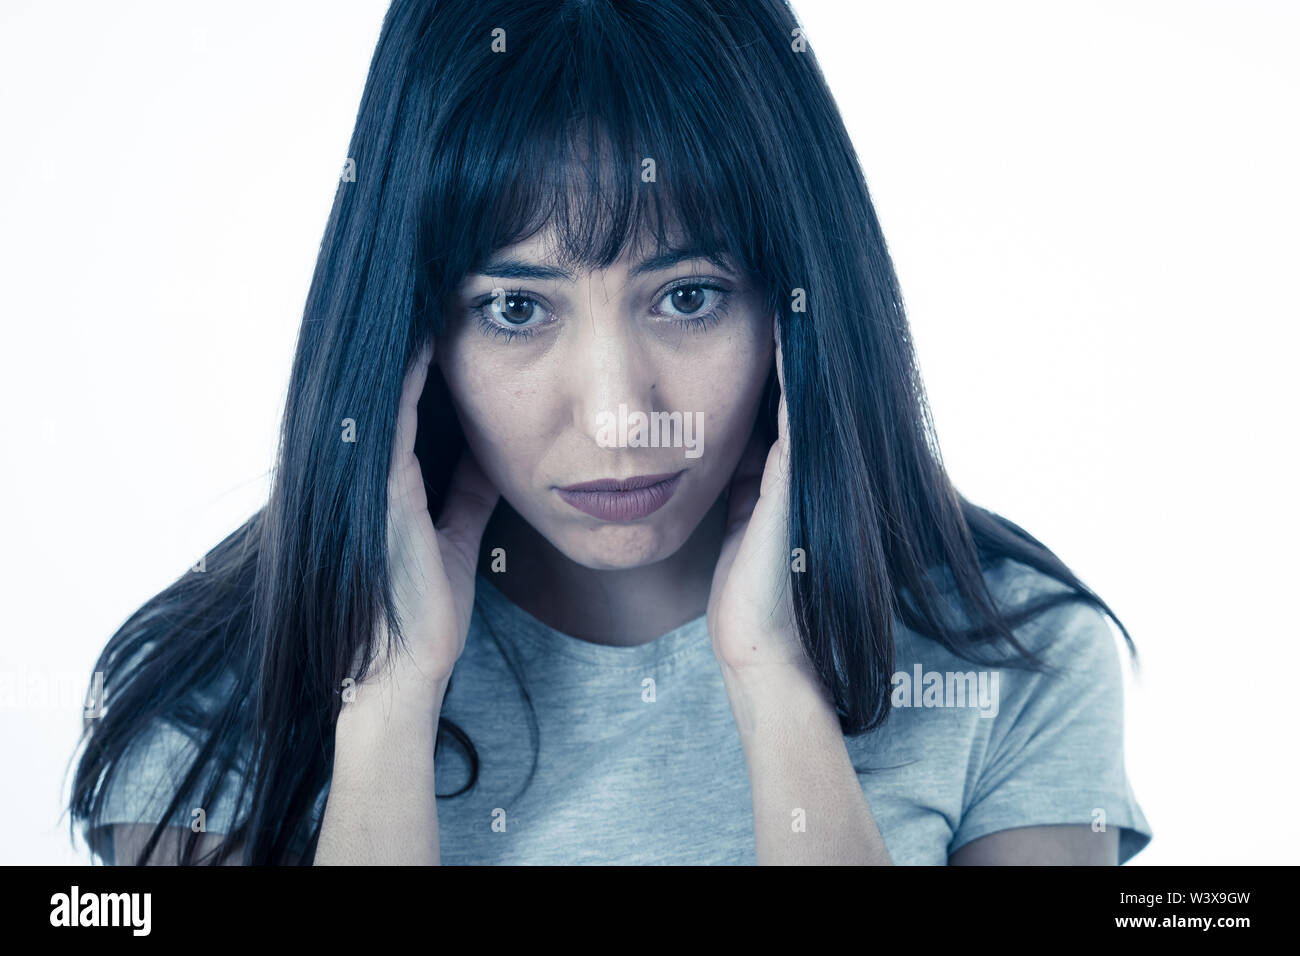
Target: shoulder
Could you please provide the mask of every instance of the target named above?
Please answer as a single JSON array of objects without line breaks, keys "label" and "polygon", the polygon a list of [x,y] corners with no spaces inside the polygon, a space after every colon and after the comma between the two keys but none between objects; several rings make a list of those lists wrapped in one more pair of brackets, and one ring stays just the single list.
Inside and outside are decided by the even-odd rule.
[{"label": "shoulder", "polygon": [[1055,667],[1092,672],[1102,671],[1116,679],[1120,676],[1117,632],[1107,614],[1094,603],[1057,578],[1014,559],[1005,558],[986,569],[984,578],[1001,612],[1014,617],[1040,605],[1046,605],[1012,624],[1012,631],[1023,646]]},{"label": "shoulder", "polygon": [[1013,603],[1028,600],[1049,594],[1070,592],[1069,586],[1048,574],[1020,561],[1010,558],[1001,558],[984,570],[984,577],[990,589],[1000,600]]},{"label": "shoulder", "polygon": [[[235,767],[205,766],[200,768],[194,783],[186,785],[202,750],[202,741],[190,730],[171,720],[157,718],[141,729],[126,747],[107,782],[99,823],[167,823],[188,828],[201,811],[206,827],[223,831],[234,823],[234,799],[242,779],[243,763]],[[183,793],[183,799],[175,809],[168,813],[174,798]],[[214,793],[210,784],[219,781]]]},{"label": "shoulder", "polygon": [[[188,828],[200,816],[208,829],[223,833],[236,822],[235,799],[248,769],[250,750],[246,741],[233,737],[229,745],[204,754],[215,721],[208,720],[220,708],[222,699],[230,694],[234,673],[228,673],[204,687],[196,687],[182,695],[165,713],[111,716],[126,725],[119,728],[121,748],[104,783],[99,824],[165,823]],[[179,805],[171,807],[179,795]],[[226,733],[237,734],[233,727]]]},{"label": "shoulder", "polygon": [[[1000,610],[1010,617],[1011,629],[1020,645],[1046,666],[1032,666],[1003,642],[997,645],[997,652],[1015,658],[1006,666],[995,666],[990,679],[998,685],[996,718],[988,728],[992,741],[1025,746],[1031,739],[1044,744],[1054,736],[1091,737],[1105,749],[1119,746],[1123,722],[1123,673],[1118,632],[1105,612],[1056,578],[1020,562],[1006,558],[987,570],[985,579]],[[1031,610],[1055,598],[1057,602],[1027,614]],[[1073,748],[1063,746],[1057,753],[1066,754]]]},{"label": "shoulder", "polygon": [[[1019,649],[1000,639],[956,648],[903,627],[895,635],[897,679],[905,689],[894,693],[906,697],[909,672],[913,697],[924,700],[924,694],[915,690],[917,682],[984,681],[989,690],[980,711],[979,731],[994,741],[1025,741],[1037,735],[1050,735],[1069,725],[1111,740],[1121,733],[1124,681],[1118,631],[1103,611],[1055,578],[1019,561],[1003,559],[985,569],[985,580],[995,603],[1006,618]],[[940,591],[960,625],[968,620],[957,605],[950,574],[945,576]],[[1038,662],[1026,659],[1025,650]]]},{"label": "shoulder", "polygon": [[[1015,559],[1002,558],[983,568],[983,578],[995,605],[1006,619],[1020,646],[1051,666],[1085,662],[1092,667],[1105,665],[1112,656],[1118,669],[1119,659],[1116,638],[1109,616],[1094,603],[1057,578]],[[957,628],[970,627],[972,620],[959,599],[951,570],[944,568],[928,573],[936,589],[936,597]],[[1002,640],[979,645],[981,659],[1020,658],[1024,655]],[[902,626],[905,642],[919,642],[923,646],[935,645],[932,652],[939,653],[939,643]]]},{"label": "shoulder", "polygon": [[[1151,830],[1128,782],[1124,759],[1124,686],[1119,634],[1106,613],[1086,599],[1073,599],[1051,606],[1012,627],[1018,641],[1048,665],[1047,671],[1005,666],[994,669],[998,684],[992,718],[984,723],[975,750],[977,770],[965,794],[963,816],[951,849],[988,833],[1016,827],[1079,824],[1104,831],[1107,825],[1120,828],[1119,862],[1125,862],[1151,839]],[[1019,562],[1007,560],[990,569],[986,579],[1004,614],[1035,604],[1048,596],[1072,593],[1070,586]]]},{"label": "shoulder", "polygon": [[[1097,604],[1064,582],[1021,561],[1003,557],[981,569],[991,599],[1017,641],[1018,647],[988,634],[989,621],[975,619],[960,596],[952,571],[946,567],[933,567],[926,572],[933,612],[960,634],[972,628],[983,632],[983,637],[959,649],[926,630],[920,632],[911,621],[895,618],[895,652],[905,655],[910,652],[938,659],[1000,661],[1014,667],[1028,652],[1051,667],[1069,661],[1077,662],[1081,650],[1094,665],[1114,653],[1117,666],[1119,659],[1115,645],[1118,629],[1112,630],[1111,619]],[[915,599],[909,587],[900,591],[900,599],[915,606]]]}]

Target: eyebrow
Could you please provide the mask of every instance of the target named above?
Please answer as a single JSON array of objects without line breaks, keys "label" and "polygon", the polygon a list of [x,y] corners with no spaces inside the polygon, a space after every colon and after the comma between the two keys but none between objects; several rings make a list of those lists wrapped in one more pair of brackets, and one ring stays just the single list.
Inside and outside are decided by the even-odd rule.
[{"label": "eyebrow", "polygon": [[[553,266],[536,263],[513,256],[501,256],[491,260],[474,274],[487,277],[511,279],[560,280],[574,281],[574,275],[566,270]],[[700,259],[708,261],[724,271],[733,271],[723,256],[697,249],[679,249],[668,251],[644,260],[631,269],[629,275],[633,277],[669,268],[682,262]]]}]

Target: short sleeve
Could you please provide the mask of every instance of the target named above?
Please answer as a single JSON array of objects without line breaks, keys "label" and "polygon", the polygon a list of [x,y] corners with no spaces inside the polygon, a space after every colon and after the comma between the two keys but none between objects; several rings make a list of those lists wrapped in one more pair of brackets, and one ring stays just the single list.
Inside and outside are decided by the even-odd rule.
[{"label": "short sleeve", "polygon": [[1041,825],[1078,824],[1119,828],[1119,863],[1124,864],[1148,844],[1153,834],[1128,782],[1123,747],[1123,677],[1117,641],[1103,612],[1090,605],[1074,600],[1044,612],[1015,630],[1020,641],[1061,670],[1051,673],[1005,668],[996,671],[1001,683],[997,713],[991,720],[982,765],[965,799],[963,813],[949,846],[949,854],[975,839],[1005,829]]},{"label": "short sleeve", "polygon": [[[156,721],[145,734],[130,745],[108,784],[99,820],[104,825],[132,823],[156,824],[164,820],[167,808],[181,787],[193,761],[198,753],[198,747],[192,737],[172,722]],[[228,771],[214,800],[209,805],[202,802],[206,787],[202,778],[187,802],[183,802],[168,821],[170,825],[189,829],[195,817],[194,809],[204,809],[204,828],[209,833],[228,833],[236,822],[235,801],[241,781],[235,771]]]}]

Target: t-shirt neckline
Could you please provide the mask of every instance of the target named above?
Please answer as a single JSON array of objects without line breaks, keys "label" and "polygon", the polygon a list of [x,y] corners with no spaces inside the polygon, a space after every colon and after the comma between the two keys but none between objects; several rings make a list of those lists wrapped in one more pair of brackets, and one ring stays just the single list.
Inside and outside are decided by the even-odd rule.
[{"label": "t-shirt neckline", "polygon": [[705,615],[701,615],[658,637],[643,643],[629,646],[594,643],[565,633],[549,626],[515,604],[484,575],[478,574],[476,580],[475,607],[499,636],[514,640],[521,640],[545,651],[558,654],[590,664],[613,669],[637,669],[684,654],[711,650]]}]

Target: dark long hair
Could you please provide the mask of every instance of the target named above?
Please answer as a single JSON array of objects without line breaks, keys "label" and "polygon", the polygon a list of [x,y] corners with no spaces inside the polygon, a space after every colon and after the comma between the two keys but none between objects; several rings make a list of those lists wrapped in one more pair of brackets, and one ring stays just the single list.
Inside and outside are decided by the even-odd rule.
[{"label": "dark long hair", "polygon": [[[551,225],[567,261],[603,269],[636,237],[730,256],[752,274],[779,320],[791,431],[790,547],[806,550],[809,570],[791,574],[800,634],[850,736],[878,727],[888,716],[896,621],[972,660],[1003,641],[1018,666],[1045,668],[1011,630],[1051,605],[1081,600],[1115,616],[1051,551],[1016,525],[961,498],[948,479],[939,454],[893,269],[853,146],[794,14],[781,0],[395,0],[386,14],[347,156],[355,175],[341,177],[308,294],[288,391],[271,494],[265,506],[205,556],[205,570],[187,572],[128,619],[110,640],[94,670],[104,672],[105,714],[87,722],[69,809],[95,849],[105,790],[128,747],[156,719],[183,725],[200,744],[167,816],[202,789],[207,804],[244,746],[252,749],[238,800],[251,794],[250,811],[223,846],[244,845],[244,863],[311,862],[320,826],[309,813],[330,776],[340,688],[358,649],[371,647],[380,621],[402,640],[391,603],[385,539],[387,470],[402,377],[424,341],[441,330],[446,297],[489,254]],[[421,403],[417,452],[435,510],[464,440],[435,365]],[[1067,586],[1020,608],[999,607],[983,577],[992,564],[1010,557]],[[217,685],[223,674],[234,677],[213,708],[195,707],[193,691]],[[478,758],[461,728],[443,719],[437,746],[451,739]],[[759,422],[775,435],[771,389]],[[158,824],[144,853],[152,854],[166,823]],[[196,840],[190,839],[182,860],[194,863]],[[340,440],[348,418],[357,440]]]}]

